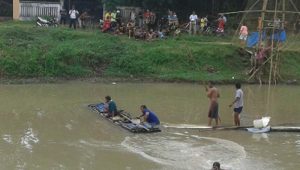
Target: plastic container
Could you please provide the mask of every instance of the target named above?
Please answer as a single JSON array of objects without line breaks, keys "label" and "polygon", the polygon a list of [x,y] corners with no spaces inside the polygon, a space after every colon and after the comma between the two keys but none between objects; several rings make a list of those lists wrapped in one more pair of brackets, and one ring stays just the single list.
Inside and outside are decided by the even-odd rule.
[{"label": "plastic container", "polygon": [[269,123],[271,118],[269,117],[263,117],[262,119],[258,119],[253,121],[253,124],[254,128],[260,129],[263,128],[267,127]]}]

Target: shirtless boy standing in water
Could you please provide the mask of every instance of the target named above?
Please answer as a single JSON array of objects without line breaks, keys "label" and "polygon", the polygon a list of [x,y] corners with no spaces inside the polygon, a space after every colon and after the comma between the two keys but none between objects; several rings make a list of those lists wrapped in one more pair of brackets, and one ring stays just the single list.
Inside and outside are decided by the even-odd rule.
[{"label": "shirtless boy standing in water", "polygon": [[210,101],[208,115],[209,120],[208,122],[208,126],[211,126],[213,118],[214,120],[215,118],[216,126],[220,125],[219,124],[219,120],[218,107],[218,99],[220,96],[220,95],[217,88],[213,86],[213,84],[211,81],[208,86],[208,89],[206,86],[207,97],[208,97]]}]

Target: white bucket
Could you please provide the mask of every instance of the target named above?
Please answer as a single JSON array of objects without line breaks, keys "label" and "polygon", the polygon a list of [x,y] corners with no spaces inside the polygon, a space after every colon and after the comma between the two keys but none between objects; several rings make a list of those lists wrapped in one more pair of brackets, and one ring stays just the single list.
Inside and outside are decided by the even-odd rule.
[{"label": "white bucket", "polygon": [[267,127],[269,123],[271,118],[269,117],[263,117],[262,119],[258,119],[253,121],[253,124],[255,128],[259,129]]}]

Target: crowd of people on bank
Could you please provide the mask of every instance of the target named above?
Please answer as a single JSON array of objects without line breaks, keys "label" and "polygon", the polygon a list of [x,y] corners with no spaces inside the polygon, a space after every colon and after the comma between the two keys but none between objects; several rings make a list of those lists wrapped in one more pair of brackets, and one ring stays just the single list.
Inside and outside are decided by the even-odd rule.
[{"label": "crowd of people on bank", "polygon": [[[158,21],[156,13],[150,10],[141,11],[137,13],[133,10],[130,14],[129,21],[125,22],[126,19],[122,19],[121,15],[120,10],[117,10],[115,16],[114,12],[109,11],[105,14],[104,19],[101,23],[102,32],[111,33],[117,35],[126,35],[130,38],[132,38],[144,40],[151,41],[158,38],[164,39],[169,33],[169,27],[178,25],[178,19],[175,12],[170,11],[167,19],[167,23],[165,23],[161,20]],[[164,24],[168,24],[165,27]]]},{"label": "crowd of people on bank", "polygon": [[219,14],[219,16],[217,20],[217,25],[215,26],[209,25],[209,23],[208,16],[197,17],[199,16],[193,11],[189,18],[189,33],[194,35],[198,33],[204,33],[204,34],[212,32],[218,35],[224,35],[225,29],[225,25],[227,21],[227,17],[223,14]]},{"label": "crowd of people on bank", "polygon": [[[103,19],[101,19],[99,23],[101,31],[107,33],[111,33],[117,35],[126,35],[130,38],[140,39],[143,40],[151,41],[155,39],[164,39],[168,36],[175,36],[179,35],[182,31],[188,32],[192,35],[208,32],[210,31],[218,33],[223,34],[225,29],[225,25],[227,21],[227,19],[224,15],[220,15],[217,21],[219,25],[212,30],[209,26],[209,21],[207,16],[199,17],[194,11],[189,17],[189,23],[180,26],[178,17],[175,11],[168,10],[165,16],[159,18],[154,11],[148,10],[135,11],[131,11],[128,18],[123,17],[120,10],[108,11],[104,14]],[[90,17],[87,10],[85,10],[80,14],[78,10],[76,10],[74,4],[68,13],[64,8],[60,10],[61,19],[60,20],[60,24],[66,24],[69,20],[69,27],[76,29],[77,27],[81,28],[85,28]]]},{"label": "crowd of people on bank", "polygon": [[88,24],[88,22],[91,22],[91,18],[93,18],[88,14],[88,10],[84,10],[80,15],[79,11],[75,8],[74,4],[68,13],[66,9],[64,9],[64,8],[60,10],[60,24],[62,25],[66,25],[69,20],[69,27],[72,28],[76,29],[77,27],[82,28],[86,28],[86,27]]},{"label": "crowd of people on bank", "polygon": [[[157,39],[164,39],[170,36],[177,36],[183,32],[187,32],[191,35],[202,34],[213,34],[218,36],[222,36],[226,33],[227,18],[224,14],[220,14],[214,19],[209,20],[207,15],[198,16],[194,10],[188,19],[190,21],[186,24],[180,25],[178,17],[175,11],[168,10],[166,13],[166,17],[158,17],[154,11],[148,10],[131,11],[128,18],[123,17],[120,10],[108,11],[105,14],[99,24],[102,32],[118,35],[126,35],[130,38],[151,41]],[[80,14],[74,5],[68,13],[64,8],[60,12],[61,17],[60,24],[66,24],[69,20],[69,27],[76,29],[78,25],[80,28],[85,28],[88,24],[90,17],[87,10],[85,10]],[[249,31],[246,23],[242,23],[240,27],[239,36],[241,46],[245,46],[248,38]],[[293,25],[294,34],[298,34],[300,27],[300,19],[299,17]],[[281,28],[282,23],[278,17],[269,26]],[[258,19],[258,31],[262,30],[262,20],[260,16]]]}]

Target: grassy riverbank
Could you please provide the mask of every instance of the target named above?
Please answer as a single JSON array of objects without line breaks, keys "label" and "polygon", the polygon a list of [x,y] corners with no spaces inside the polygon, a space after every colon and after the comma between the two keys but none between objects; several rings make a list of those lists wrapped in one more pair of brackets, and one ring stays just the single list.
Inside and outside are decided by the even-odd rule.
[{"label": "grassy riverbank", "polygon": [[[161,41],[147,42],[131,40],[124,36],[116,36],[102,33],[97,30],[92,31],[72,30],[65,28],[36,28],[33,23],[7,22],[2,22],[0,25],[0,73],[2,78],[62,77],[65,78],[82,78],[99,76],[104,77],[118,77],[127,78],[134,77],[164,80],[203,81],[211,80],[220,81],[231,81],[233,76],[237,79],[246,80],[247,76],[245,74],[249,68],[249,63],[248,59],[240,55],[237,46],[231,44],[231,37],[222,37],[224,38],[196,36],[196,37],[184,36]],[[300,78],[300,62],[299,51],[293,49],[290,51],[284,51],[283,63],[281,69],[281,74],[284,79],[296,79]]]}]

